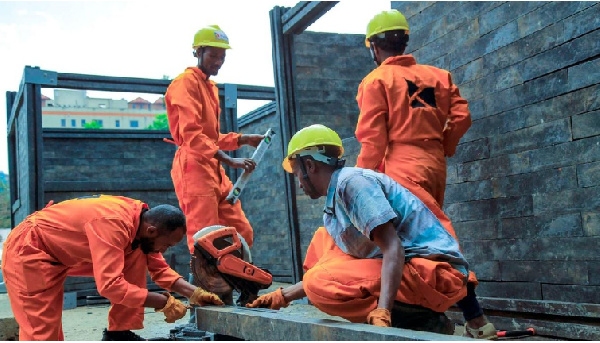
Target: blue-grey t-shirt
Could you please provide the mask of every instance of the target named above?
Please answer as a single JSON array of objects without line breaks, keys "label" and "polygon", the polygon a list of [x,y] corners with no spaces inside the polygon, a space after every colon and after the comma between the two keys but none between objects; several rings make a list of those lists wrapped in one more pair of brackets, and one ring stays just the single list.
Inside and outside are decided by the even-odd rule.
[{"label": "blue-grey t-shirt", "polygon": [[468,263],[461,252],[457,241],[448,232],[437,218],[418,197],[386,175],[366,169],[346,167],[335,171],[332,176],[329,187],[324,212],[325,227],[339,248],[346,253],[357,258],[381,258],[382,254],[379,248],[370,238],[371,231],[378,226],[391,221],[405,250],[406,261],[414,257],[419,257],[437,261],[447,262],[466,276],[468,272]]}]

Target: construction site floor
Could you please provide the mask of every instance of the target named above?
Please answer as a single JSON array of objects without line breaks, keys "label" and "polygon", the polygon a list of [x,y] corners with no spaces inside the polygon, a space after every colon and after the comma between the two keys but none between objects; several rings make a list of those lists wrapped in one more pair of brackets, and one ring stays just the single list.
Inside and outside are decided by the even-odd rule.
[{"label": "construction site floor", "polygon": [[[63,325],[64,337],[66,341],[99,341],[102,337],[102,331],[106,327],[109,305],[103,304],[98,305],[79,307],[63,311]],[[163,313],[156,313],[151,309],[146,309],[145,314],[144,329],[134,331],[139,335],[147,339],[152,338],[165,338],[169,336],[170,330],[181,324],[187,323],[189,317],[187,316],[173,324],[165,323]],[[319,311],[311,305],[301,304],[293,304],[289,307],[281,310],[287,314],[291,314],[318,319],[328,319],[344,320],[338,317],[332,317]],[[0,318],[8,318],[13,317],[7,294],[0,294]],[[534,337],[511,339],[512,340],[548,340],[548,338]],[[455,335],[462,335],[462,328],[457,325]]]}]

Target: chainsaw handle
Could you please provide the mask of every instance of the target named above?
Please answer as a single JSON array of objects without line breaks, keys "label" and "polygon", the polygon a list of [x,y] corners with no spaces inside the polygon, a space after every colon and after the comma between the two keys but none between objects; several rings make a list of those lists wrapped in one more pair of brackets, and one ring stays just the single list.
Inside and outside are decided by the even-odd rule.
[{"label": "chainsaw handle", "polygon": [[[197,243],[209,253],[213,257],[218,259],[222,256],[226,255],[241,248],[241,242],[239,238],[236,230],[232,227],[227,227],[209,233],[197,239]],[[222,237],[227,235],[231,235],[232,239],[232,244],[220,250],[217,249],[214,244],[214,240]]]}]

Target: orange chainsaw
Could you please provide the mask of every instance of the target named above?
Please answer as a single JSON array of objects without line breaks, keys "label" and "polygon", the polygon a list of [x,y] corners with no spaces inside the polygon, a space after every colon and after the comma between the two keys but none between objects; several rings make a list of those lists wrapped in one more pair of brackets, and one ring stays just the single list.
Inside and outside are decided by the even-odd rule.
[{"label": "orange chainsaw", "polygon": [[[253,265],[251,255],[247,244],[243,238],[237,232],[234,227],[213,226],[202,229],[194,235],[195,247],[195,258],[205,257],[209,264],[215,267],[220,275],[231,287],[240,293],[237,303],[240,307],[256,299],[259,290],[268,288],[272,283],[272,275],[266,270],[257,267]],[[194,269],[197,264],[192,263],[192,271],[198,278],[202,278],[202,271]]]}]

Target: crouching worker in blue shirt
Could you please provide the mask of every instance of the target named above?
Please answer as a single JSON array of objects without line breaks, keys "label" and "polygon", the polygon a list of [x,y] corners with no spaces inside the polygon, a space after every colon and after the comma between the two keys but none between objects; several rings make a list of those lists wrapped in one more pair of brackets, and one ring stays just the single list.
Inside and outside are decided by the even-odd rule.
[{"label": "crouching worker in blue shirt", "polygon": [[[466,296],[469,266],[462,253],[448,218],[438,208],[435,214],[415,195],[386,175],[365,169],[344,167],[342,142],[336,132],[322,125],[312,125],[297,132],[288,143],[288,154],[283,163],[284,170],[296,175],[305,194],[314,199],[326,196],[324,226],[317,230],[309,246],[304,264],[303,282],[263,295],[247,306],[279,309],[288,305],[291,301],[307,296],[313,305],[327,314],[342,317],[352,322],[388,327],[390,326],[449,334],[454,332],[453,326],[443,312]],[[497,332],[489,322],[479,330],[489,331],[488,339]],[[476,300],[470,304],[470,311],[481,311]]]}]

